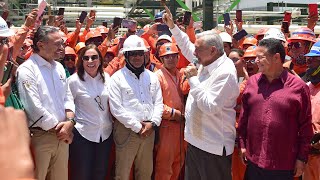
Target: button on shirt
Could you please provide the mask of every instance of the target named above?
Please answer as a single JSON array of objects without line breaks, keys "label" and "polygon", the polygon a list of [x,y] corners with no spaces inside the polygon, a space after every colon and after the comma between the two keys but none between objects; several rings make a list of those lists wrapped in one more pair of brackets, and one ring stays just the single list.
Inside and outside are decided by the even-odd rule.
[{"label": "button on shirt", "polygon": [[140,122],[145,121],[151,121],[155,122],[158,127],[161,122],[161,118],[163,110],[163,100],[159,81],[156,75],[150,71],[146,69],[141,73],[138,79],[126,66],[118,71],[111,77],[110,84],[110,107],[112,115],[123,124],[126,128],[130,128],[134,132],[138,133],[142,127]]},{"label": "button on shirt", "polygon": [[312,136],[310,92],[308,86],[300,79],[284,70],[278,79],[274,79],[270,84],[265,75],[257,74],[249,78],[242,99],[242,108],[240,116],[238,129],[240,144],[240,148],[246,148],[247,152],[247,157],[251,162],[264,169],[273,170],[293,170],[297,159],[306,161],[310,145],[310,141]]},{"label": "button on shirt", "polygon": [[[199,75],[189,78],[190,88],[190,92],[187,100],[185,114],[186,121],[185,128],[185,140],[194,146],[204,151],[221,156],[223,153],[223,146],[226,150],[226,155],[232,154],[236,135],[235,126],[235,121],[236,113],[234,109],[239,92],[236,70],[232,61],[224,53],[222,56],[207,66],[200,66],[198,71]],[[179,47],[186,58],[191,62],[194,57],[195,46],[189,40],[188,36],[176,26],[169,31],[171,31]]]},{"label": "button on shirt", "polygon": [[81,135],[85,138],[90,141],[99,143],[101,137],[102,141],[107,139],[110,135],[112,131],[112,119],[110,114],[108,101],[109,97],[108,85],[110,78],[108,74],[104,72],[105,78],[105,82],[104,84],[99,73],[93,78],[85,72],[83,76],[85,81],[81,81],[77,73],[74,74],[68,78],[68,82],[69,90],[68,96],[69,102],[75,102],[66,104],[66,109],[69,109],[75,112],[75,117],[76,123],[75,127]]},{"label": "button on shirt", "polygon": [[17,69],[17,80],[20,98],[25,108],[26,113],[29,121],[29,126],[39,119],[41,119],[33,127],[39,127],[44,130],[48,130],[56,126],[58,122],[65,121],[65,110],[64,105],[67,100],[66,95],[67,90],[66,77],[65,71],[63,67],[59,62],[53,61],[50,63],[42,58],[38,54],[34,53],[32,56]]}]

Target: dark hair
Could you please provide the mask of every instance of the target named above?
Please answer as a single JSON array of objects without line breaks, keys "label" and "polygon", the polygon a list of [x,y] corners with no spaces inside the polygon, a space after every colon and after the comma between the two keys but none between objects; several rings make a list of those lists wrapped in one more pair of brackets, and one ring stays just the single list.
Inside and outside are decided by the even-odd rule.
[{"label": "dark hair", "polygon": [[40,51],[37,45],[38,42],[41,41],[48,41],[48,34],[55,33],[55,32],[59,32],[59,29],[55,27],[49,26],[41,26],[43,27],[39,27],[34,35],[32,49],[33,47],[33,51],[37,53],[38,52]]},{"label": "dark hair", "polygon": [[280,55],[280,56],[282,63],[284,63],[286,54],[285,53],[285,49],[281,41],[277,39],[273,38],[268,38],[270,39],[264,39],[259,42],[259,46],[263,46],[263,47],[267,48],[267,52],[271,55],[273,55],[277,53],[281,54]]},{"label": "dark hair", "polygon": [[100,65],[99,65],[98,69],[98,73],[100,73],[102,80],[103,84],[105,81],[105,79],[103,67],[103,58],[99,50],[96,45],[92,44],[90,44],[82,49],[79,55],[76,65],[77,69],[77,73],[80,79],[80,80],[85,81],[83,75],[84,77],[84,70],[85,72],[83,65],[83,59],[82,59],[86,51],[92,49],[96,50],[99,56]]},{"label": "dark hair", "polygon": [[233,52],[234,52],[238,53],[240,57],[243,57],[244,55],[244,51],[240,49],[234,48],[232,49],[231,49],[230,53]]}]

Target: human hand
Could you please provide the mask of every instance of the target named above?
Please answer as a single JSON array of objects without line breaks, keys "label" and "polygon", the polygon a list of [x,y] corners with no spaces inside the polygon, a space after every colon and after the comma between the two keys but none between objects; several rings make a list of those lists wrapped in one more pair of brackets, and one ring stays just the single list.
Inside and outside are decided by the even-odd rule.
[{"label": "human hand", "polygon": [[140,122],[142,123],[144,128],[143,129],[141,133],[140,132],[140,137],[144,138],[150,136],[153,130],[153,128],[151,122]]},{"label": "human hand", "polygon": [[239,155],[243,164],[246,165],[247,165],[246,150],[245,148],[241,148],[240,153],[239,151]]},{"label": "human hand", "polygon": [[173,17],[168,7],[166,6],[164,6],[166,12],[163,14],[162,18],[164,23],[171,29],[175,28],[174,27],[174,24]]},{"label": "human hand", "polygon": [[186,78],[188,79],[194,76],[197,76],[198,72],[196,66],[194,64],[190,63],[186,68],[184,72]]},{"label": "human hand", "polygon": [[295,172],[294,177],[299,177],[303,174],[305,166],[305,163],[300,160],[296,160],[296,162],[294,172],[294,174]]},{"label": "human hand", "polygon": [[34,166],[30,150],[30,134],[28,129],[27,122],[25,114],[22,110],[16,110],[11,107],[7,108],[0,106],[0,142],[0,169],[1,179],[12,179],[33,178],[34,176],[33,172]]},{"label": "human hand", "polygon": [[35,24],[38,13],[38,9],[33,9],[28,15],[25,21],[24,25],[29,28],[32,28],[34,25]]},{"label": "human hand", "polygon": [[[72,132],[74,125],[72,121],[63,121],[65,122],[60,122],[56,125],[55,129],[57,134],[57,138],[62,141],[66,142],[66,143],[72,142],[73,133]],[[71,139],[71,142],[70,141]]]}]

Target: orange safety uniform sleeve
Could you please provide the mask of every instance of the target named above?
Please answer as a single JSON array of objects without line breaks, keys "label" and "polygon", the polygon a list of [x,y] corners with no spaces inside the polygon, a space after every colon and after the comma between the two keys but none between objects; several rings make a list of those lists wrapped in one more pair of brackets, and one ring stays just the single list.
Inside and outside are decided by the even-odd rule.
[{"label": "orange safety uniform sleeve", "polygon": [[80,31],[78,32],[74,31],[76,32],[72,32],[67,38],[67,40],[68,46],[69,46],[74,49],[77,43],[80,32]]},{"label": "orange safety uniform sleeve", "polygon": [[156,44],[157,40],[154,36],[149,34],[145,32],[145,33],[142,34],[141,37],[142,38],[146,40],[150,46],[151,50],[152,53],[154,54],[156,50]]},{"label": "orange safety uniform sleeve", "polygon": [[194,28],[192,27],[187,26],[186,30],[186,34],[188,35],[191,42],[194,43],[195,43],[196,38]]}]

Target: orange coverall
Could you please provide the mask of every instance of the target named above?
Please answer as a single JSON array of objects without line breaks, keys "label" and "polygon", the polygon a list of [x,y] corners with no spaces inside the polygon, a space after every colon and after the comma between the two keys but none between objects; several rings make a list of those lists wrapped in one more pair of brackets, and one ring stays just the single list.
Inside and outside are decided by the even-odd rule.
[{"label": "orange coverall", "polygon": [[[243,180],[246,168],[247,167],[243,164],[239,155],[240,151],[240,148],[236,145],[234,149],[234,151],[232,155],[232,180]],[[242,101],[241,101],[243,93],[247,83],[247,80],[245,80],[239,85],[240,93],[237,99],[237,104],[235,109],[236,111],[236,129],[238,126],[239,116],[241,108]]]},{"label": "orange coverall", "polygon": [[[314,133],[320,133],[320,83],[315,86],[312,84],[309,85],[310,90],[312,114],[312,124]],[[320,178],[320,154],[310,154],[308,158],[308,162],[307,162],[303,177],[303,179],[308,180],[319,180]]]},{"label": "orange coverall", "polygon": [[184,84],[186,83],[181,84],[183,77],[183,71],[176,69],[174,77],[167,69],[163,67],[159,70],[156,73],[160,82],[163,97],[164,109],[162,117],[162,121],[159,130],[159,141],[156,147],[156,161],[154,171],[155,169],[155,180],[174,180],[178,179],[180,172],[181,168],[184,163],[186,147],[186,143],[184,140],[184,123],[182,122],[172,120],[172,108],[180,111],[184,114],[184,94],[187,94],[188,90],[188,86]]}]

